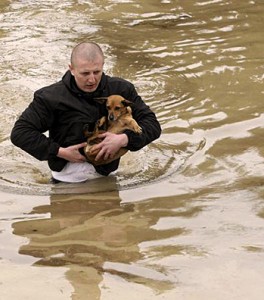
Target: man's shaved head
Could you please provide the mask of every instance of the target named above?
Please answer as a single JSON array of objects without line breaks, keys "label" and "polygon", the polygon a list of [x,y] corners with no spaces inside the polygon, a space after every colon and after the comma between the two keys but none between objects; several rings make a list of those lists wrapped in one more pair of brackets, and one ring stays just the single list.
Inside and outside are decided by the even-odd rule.
[{"label": "man's shaved head", "polygon": [[75,65],[77,60],[92,61],[96,60],[99,56],[101,58],[104,63],[104,55],[102,50],[100,46],[97,44],[93,42],[84,42],[79,44],[73,49],[71,56],[71,65],[73,66]]},{"label": "man's shaved head", "polygon": [[100,83],[103,73],[104,57],[103,52],[100,46],[93,42],[84,42],[79,44],[73,49],[71,57],[71,62],[69,65],[69,69],[71,73],[75,80],[77,87],[81,90],[88,93],[94,92],[98,87]]}]

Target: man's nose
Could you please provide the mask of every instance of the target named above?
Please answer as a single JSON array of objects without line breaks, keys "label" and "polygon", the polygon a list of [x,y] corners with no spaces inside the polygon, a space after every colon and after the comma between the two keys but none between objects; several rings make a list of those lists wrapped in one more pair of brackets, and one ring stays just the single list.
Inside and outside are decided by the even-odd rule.
[{"label": "man's nose", "polygon": [[88,78],[88,81],[91,82],[95,82],[95,78],[94,74],[90,74]]}]

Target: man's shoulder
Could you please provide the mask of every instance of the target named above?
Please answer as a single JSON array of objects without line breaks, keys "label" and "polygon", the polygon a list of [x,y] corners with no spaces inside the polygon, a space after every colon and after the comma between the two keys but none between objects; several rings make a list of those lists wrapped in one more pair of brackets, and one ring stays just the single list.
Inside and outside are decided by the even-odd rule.
[{"label": "man's shoulder", "polygon": [[57,82],[43,87],[35,91],[34,96],[34,98],[41,98],[46,100],[47,101],[57,102],[61,99],[69,97],[68,96],[68,92],[66,87],[62,80],[61,80]]},{"label": "man's shoulder", "polygon": [[111,76],[107,76],[107,81],[106,88],[109,95],[118,94],[123,96],[124,98],[128,99],[132,100],[131,101],[137,97],[137,93],[134,84],[128,80],[120,77],[115,76],[109,77]]}]

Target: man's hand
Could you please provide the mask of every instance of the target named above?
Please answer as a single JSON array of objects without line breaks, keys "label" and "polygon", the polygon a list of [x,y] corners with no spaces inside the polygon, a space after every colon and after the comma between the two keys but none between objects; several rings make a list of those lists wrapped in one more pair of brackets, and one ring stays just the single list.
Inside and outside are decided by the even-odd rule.
[{"label": "man's hand", "polygon": [[97,160],[102,159],[106,160],[113,157],[122,147],[126,147],[128,142],[128,138],[126,134],[116,134],[108,132],[98,135],[99,138],[103,138],[103,141],[93,147],[93,151],[99,150],[99,151],[94,161],[99,161]]},{"label": "man's hand", "polygon": [[70,162],[75,162],[73,163],[80,162],[84,162],[86,161],[86,157],[82,155],[78,150],[86,146],[88,144],[85,142],[80,144],[70,146],[66,148],[60,147],[58,152],[57,156],[66,160]]}]

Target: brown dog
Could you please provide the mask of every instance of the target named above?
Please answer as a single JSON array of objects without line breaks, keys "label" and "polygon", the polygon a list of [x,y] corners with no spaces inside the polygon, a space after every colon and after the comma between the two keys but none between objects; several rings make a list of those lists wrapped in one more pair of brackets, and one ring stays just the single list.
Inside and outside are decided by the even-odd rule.
[{"label": "brown dog", "polygon": [[93,131],[91,132],[86,128],[84,129],[84,133],[87,138],[87,145],[84,149],[84,152],[88,161],[94,165],[100,165],[109,163],[112,161],[117,159],[125,154],[128,150],[125,148],[121,148],[113,157],[106,160],[102,159],[95,161],[95,158],[100,150],[93,150],[94,145],[99,143],[103,140],[97,136],[106,131],[117,134],[124,132],[127,129],[132,130],[137,133],[141,135],[142,129],[132,117],[132,110],[130,106],[132,103],[119,95],[112,95],[105,98],[100,98],[94,99],[101,103],[106,103],[106,107],[108,112],[108,117],[105,116],[98,120]]}]

